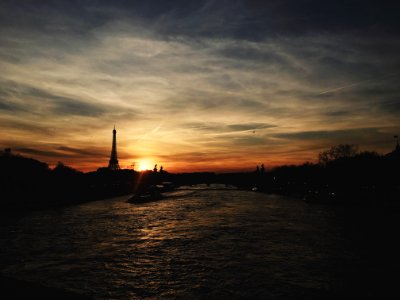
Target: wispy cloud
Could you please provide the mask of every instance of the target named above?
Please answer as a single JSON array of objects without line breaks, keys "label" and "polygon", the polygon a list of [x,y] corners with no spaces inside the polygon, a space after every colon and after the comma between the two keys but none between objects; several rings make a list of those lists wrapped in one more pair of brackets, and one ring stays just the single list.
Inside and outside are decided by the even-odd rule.
[{"label": "wispy cloud", "polygon": [[[398,77],[400,43],[392,29],[399,25],[389,11],[385,19],[373,20],[367,10],[362,20],[354,20],[352,13],[361,8],[331,3],[327,8],[321,5],[303,6],[303,1],[257,2],[259,1],[157,1],[153,3],[124,2],[116,4],[108,2],[86,3],[43,3],[35,5],[28,1],[1,2],[0,18],[0,125],[8,130],[0,138],[0,146],[24,149],[39,149],[30,155],[49,159],[55,150],[54,157],[68,159],[74,166],[92,169],[105,164],[111,141],[112,125],[117,123],[119,153],[124,164],[141,157],[163,161],[179,170],[196,161],[220,169],[236,160],[241,168],[259,161],[267,161],[271,164],[290,162],[296,163],[312,158],[319,149],[328,145],[329,140],[337,142],[358,141],[361,147],[373,146],[376,151],[388,151],[391,144],[379,136],[387,133],[387,141],[400,126],[397,116],[400,92]],[[340,15],[344,25],[333,22]]]}]

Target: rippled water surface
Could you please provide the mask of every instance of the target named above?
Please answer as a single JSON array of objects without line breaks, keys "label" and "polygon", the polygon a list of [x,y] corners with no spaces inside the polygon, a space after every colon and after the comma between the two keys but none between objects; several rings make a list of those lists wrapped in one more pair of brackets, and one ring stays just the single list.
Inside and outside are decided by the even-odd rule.
[{"label": "rippled water surface", "polygon": [[128,196],[89,203],[56,211],[45,211],[35,212],[5,223],[2,227],[0,258],[1,262],[1,273],[79,292],[99,298],[210,298],[293,297],[303,295],[317,296],[322,291],[329,291],[341,284],[340,275],[333,271],[333,265],[344,264],[352,258],[337,227],[334,213],[328,208],[321,206],[312,206],[297,200],[245,191],[231,190],[199,190],[175,191],[173,197],[161,201],[135,205],[126,202]]}]

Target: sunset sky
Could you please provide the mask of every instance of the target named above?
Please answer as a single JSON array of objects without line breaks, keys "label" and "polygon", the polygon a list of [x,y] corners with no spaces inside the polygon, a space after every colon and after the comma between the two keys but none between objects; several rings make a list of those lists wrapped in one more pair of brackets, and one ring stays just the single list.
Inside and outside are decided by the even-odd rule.
[{"label": "sunset sky", "polygon": [[268,167],[316,160],[318,152],[338,143],[358,144],[361,149],[386,153],[394,148],[393,136],[400,133],[400,5],[382,1],[290,1],[286,0],[258,1],[150,1],[0,1],[0,147],[54,165],[59,161],[83,171],[90,171],[107,165],[111,150],[112,130],[116,124],[118,152],[121,167],[148,165],[151,169],[156,162],[170,172],[251,170],[263,162]]}]

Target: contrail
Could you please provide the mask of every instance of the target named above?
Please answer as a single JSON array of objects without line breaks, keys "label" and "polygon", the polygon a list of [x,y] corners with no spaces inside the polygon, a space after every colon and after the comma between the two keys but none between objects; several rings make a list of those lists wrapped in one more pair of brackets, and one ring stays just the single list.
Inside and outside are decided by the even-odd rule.
[{"label": "contrail", "polygon": [[348,85],[343,86],[336,88],[330,90],[324,91],[318,94],[319,95],[321,95],[337,91],[344,89],[346,89],[355,86],[373,81],[378,81],[391,77],[395,76],[400,74],[400,73],[395,73],[393,74],[392,74],[385,76],[381,78],[374,79],[370,79],[353,83]]},{"label": "contrail", "polygon": [[142,140],[149,135],[156,133],[163,125],[164,121],[162,121],[162,122],[158,124],[155,128],[150,131],[143,134],[137,137],[135,141],[137,142]]},{"label": "contrail", "polygon": [[372,81],[372,79],[367,80],[354,83],[340,87],[333,89],[322,92],[317,95],[321,95],[337,91],[348,88],[355,86]]},{"label": "contrail", "polygon": [[159,125],[154,128],[151,132],[151,134],[153,134],[157,132],[161,127],[163,124],[164,123],[160,123]]}]

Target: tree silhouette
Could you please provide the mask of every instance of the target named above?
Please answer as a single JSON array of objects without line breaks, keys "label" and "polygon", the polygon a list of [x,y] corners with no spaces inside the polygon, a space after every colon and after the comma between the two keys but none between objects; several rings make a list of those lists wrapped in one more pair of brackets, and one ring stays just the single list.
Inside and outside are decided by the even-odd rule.
[{"label": "tree silhouette", "polygon": [[319,159],[318,159],[320,164],[324,165],[330,162],[338,159],[343,158],[353,157],[359,153],[358,148],[356,145],[350,144],[340,144],[335,146],[334,146],[327,150],[320,153],[319,154]]}]

